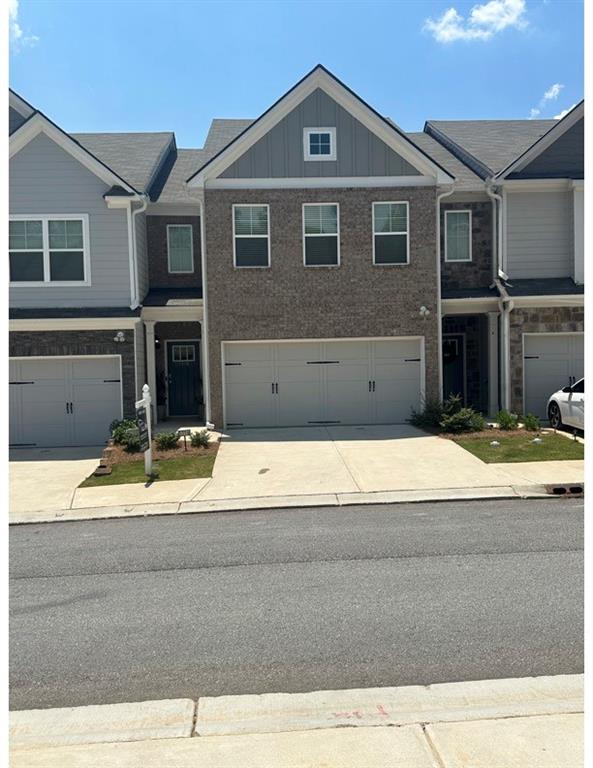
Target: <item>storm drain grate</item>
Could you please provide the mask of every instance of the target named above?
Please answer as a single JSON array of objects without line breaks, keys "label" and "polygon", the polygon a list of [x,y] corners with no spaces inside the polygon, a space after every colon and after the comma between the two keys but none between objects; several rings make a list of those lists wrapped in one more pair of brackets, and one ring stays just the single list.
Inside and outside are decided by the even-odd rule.
[{"label": "storm drain grate", "polygon": [[545,485],[546,491],[549,495],[563,496],[584,496],[584,484],[555,484],[553,485]]}]

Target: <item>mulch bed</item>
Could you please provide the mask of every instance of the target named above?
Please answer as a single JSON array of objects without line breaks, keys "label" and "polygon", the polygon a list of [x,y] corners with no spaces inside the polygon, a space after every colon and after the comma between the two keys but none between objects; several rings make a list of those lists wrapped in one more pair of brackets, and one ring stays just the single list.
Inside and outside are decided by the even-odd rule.
[{"label": "mulch bed", "polygon": [[[208,448],[192,447],[188,437],[187,444],[187,451],[184,451],[183,440],[180,441],[178,448],[164,451],[157,449],[156,444],[153,443],[153,460],[155,461],[194,456],[216,455],[219,447],[219,441],[212,438]],[[109,447],[114,449],[108,458],[109,464],[117,464],[126,463],[143,460],[144,455],[142,452],[132,453],[127,452],[122,445],[114,445]]]}]

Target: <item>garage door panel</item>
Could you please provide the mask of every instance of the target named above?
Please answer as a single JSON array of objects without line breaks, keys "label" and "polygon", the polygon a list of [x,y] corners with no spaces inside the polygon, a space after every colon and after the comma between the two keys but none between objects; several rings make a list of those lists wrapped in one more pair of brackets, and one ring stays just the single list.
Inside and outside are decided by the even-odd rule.
[{"label": "garage door panel", "polygon": [[225,353],[224,357],[226,362],[259,363],[272,362],[273,358],[273,350],[272,345],[268,344],[252,343],[230,343],[225,345]]},{"label": "garage door panel", "polygon": [[295,426],[324,421],[325,420],[321,382],[319,380],[306,382],[279,383],[279,389],[277,398],[278,404],[278,424],[285,426]]},{"label": "garage door panel", "polygon": [[271,390],[271,382],[267,382],[265,385],[260,382],[245,383],[240,381],[235,383],[227,383],[226,392],[226,421],[228,426],[243,426],[247,427],[262,426],[275,426],[276,420],[275,402]]},{"label": "garage door panel", "polygon": [[317,342],[286,342],[270,345],[275,347],[276,358],[278,365],[282,365],[286,363],[316,363],[323,359],[323,350],[321,344]]},{"label": "garage door panel", "polygon": [[584,339],[582,334],[548,334],[524,335],[524,411],[535,415],[544,420],[547,418],[547,403],[551,394],[569,384],[570,378],[579,379],[584,375]]}]

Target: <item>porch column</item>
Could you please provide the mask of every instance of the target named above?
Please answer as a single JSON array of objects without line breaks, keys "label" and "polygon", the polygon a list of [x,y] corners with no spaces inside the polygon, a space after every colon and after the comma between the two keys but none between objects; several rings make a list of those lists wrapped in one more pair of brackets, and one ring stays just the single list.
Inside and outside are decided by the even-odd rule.
[{"label": "porch column", "polygon": [[153,424],[158,423],[157,391],[156,384],[156,371],[155,348],[155,321],[145,321],[146,335],[146,353],[147,375],[147,382],[151,393],[153,406],[152,413]]},{"label": "porch column", "polygon": [[499,335],[498,322],[499,314],[496,312],[487,312],[488,322],[488,413],[490,417],[495,416],[499,409]]}]

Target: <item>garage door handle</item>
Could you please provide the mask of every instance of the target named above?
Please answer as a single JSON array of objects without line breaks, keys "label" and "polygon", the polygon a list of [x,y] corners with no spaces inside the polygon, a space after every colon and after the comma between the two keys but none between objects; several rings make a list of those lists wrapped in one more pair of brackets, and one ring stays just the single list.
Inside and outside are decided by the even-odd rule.
[{"label": "garage door handle", "polygon": [[372,386],[372,390],[374,393],[375,389],[376,383],[373,379]]},{"label": "garage door handle", "polygon": [[524,356],[525,361],[526,360],[531,359],[539,359],[539,356],[533,355],[528,355]]},{"label": "garage door handle", "polygon": [[73,411],[73,404],[74,403],[70,402],[70,412],[72,415]]}]

